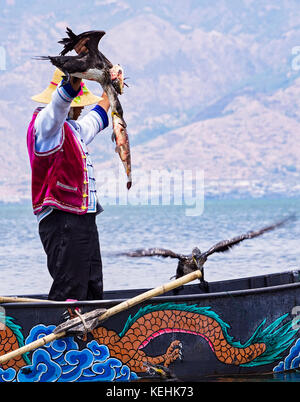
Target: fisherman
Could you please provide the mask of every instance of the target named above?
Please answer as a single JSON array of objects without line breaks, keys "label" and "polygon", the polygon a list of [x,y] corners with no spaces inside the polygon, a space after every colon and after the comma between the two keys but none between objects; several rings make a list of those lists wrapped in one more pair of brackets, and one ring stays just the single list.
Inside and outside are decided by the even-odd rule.
[{"label": "fisherman", "polygon": [[[48,297],[51,300],[88,300],[103,299],[103,285],[102,264],[96,219],[96,215],[103,211],[98,200],[92,162],[87,147],[98,133],[108,126],[108,112],[110,105],[106,92],[100,98],[92,94],[78,78],[72,77],[69,83],[64,83],[61,71],[57,68],[47,89],[31,98],[35,101],[47,104],[46,107],[36,109],[28,129],[27,143],[32,172],[32,197],[33,211],[39,223],[39,233],[47,258],[48,269],[53,281]],[[78,120],[83,107],[97,103],[95,107],[82,118]]]}]

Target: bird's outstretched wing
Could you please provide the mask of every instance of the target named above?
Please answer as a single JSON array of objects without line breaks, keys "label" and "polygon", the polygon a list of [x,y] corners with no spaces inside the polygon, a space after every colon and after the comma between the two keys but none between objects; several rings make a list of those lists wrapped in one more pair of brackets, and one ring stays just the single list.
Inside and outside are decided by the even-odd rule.
[{"label": "bird's outstretched wing", "polygon": [[209,249],[209,250],[202,254],[203,256],[207,257],[213,253],[224,252],[228,251],[233,247],[243,241],[247,239],[251,239],[259,236],[269,231],[271,231],[283,225],[288,221],[295,218],[295,217],[296,216],[292,215],[287,218],[280,221],[271,225],[262,228],[262,229],[255,231],[250,231],[246,233],[239,236],[237,236],[229,240],[220,241]]},{"label": "bird's outstretched wing", "polygon": [[183,255],[175,253],[172,251],[167,249],[157,248],[151,248],[149,249],[140,249],[130,252],[121,253],[121,255],[125,255],[131,257],[135,257],[154,256],[158,256],[166,258],[168,257],[172,258],[176,258],[180,259],[186,257]]},{"label": "bird's outstretched wing", "polygon": [[69,52],[73,50],[80,40],[85,39],[90,39],[86,42],[85,46],[90,50],[88,51],[94,51],[94,52],[98,51],[98,46],[99,42],[104,35],[105,35],[105,31],[89,31],[76,35],[71,29],[67,27],[66,30],[68,37],[61,40],[58,43],[62,44],[64,47],[60,54],[62,56]]}]

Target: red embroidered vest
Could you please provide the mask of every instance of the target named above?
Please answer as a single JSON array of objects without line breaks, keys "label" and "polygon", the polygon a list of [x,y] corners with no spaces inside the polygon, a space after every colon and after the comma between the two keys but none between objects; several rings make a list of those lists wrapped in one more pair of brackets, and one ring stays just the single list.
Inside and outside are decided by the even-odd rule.
[{"label": "red embroidered vest", "polygon": [[78,140],[66,121],[62,130],[62,136],[61,143],[55,148],[48,152],[37,152],[35,149],[35,133],[34,124],[38,111],[35,111],[32,120],[29,125],[27,135],[27,144],[32,173],[32,204],[34,214],[38,214],[43,207],[50,206],[69,212],[77,214],[86,214],[88,205],[88,181],[86,161],[86,157]]}]

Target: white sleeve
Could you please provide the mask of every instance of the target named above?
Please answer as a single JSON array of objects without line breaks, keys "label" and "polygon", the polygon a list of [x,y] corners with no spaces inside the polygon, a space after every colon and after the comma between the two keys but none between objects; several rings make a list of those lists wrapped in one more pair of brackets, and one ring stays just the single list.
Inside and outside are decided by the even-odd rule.
[{"label": "white sleeve", "polygon": [[98,105],[83,117],[80,120],[76,121],[76,127],[84,141],[88,145],[95,137],[98,133],[108,126],[108,117],[106,111]]},{"label": "white sleeve", "polygon": [[36,134],[35,137],[35,147],[37,152],[46,152],[51,150],[58,146],[61,142],[62,136],[62,127],[68,115],[72,100],[73,100],[75,92],[70,84],[63,86],[58,86],[52,95],[52,101],[43,109],[38,113],[34,126]]}]

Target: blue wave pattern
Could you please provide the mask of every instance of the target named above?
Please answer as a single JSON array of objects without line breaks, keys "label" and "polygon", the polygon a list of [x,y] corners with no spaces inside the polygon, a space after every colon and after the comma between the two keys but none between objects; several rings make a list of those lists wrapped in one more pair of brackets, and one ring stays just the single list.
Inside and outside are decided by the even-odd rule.
[{"label": "blue wave pattern", "polygon": [[[30,365],[24,366],[18,373],[13,367],[6,370],[0,369],[0,382],[66,382],[121,381],[130,381],[138,378],[138,376],[119,360],[111,357],[107,345],[99,345],[95,339],[86,344],[86,348],[79,350],[78,343],[71,337],[56,340],[45,346],[34,351],[32,355],[32,361]],[[25,342],[27,344],[51,333],[56,327],[51,325],[49,326],[39,325],[32,328]]]},{"label": "blue wave pattern", "polygon": [[300,338],[299,338],[296,343],[292,346],[288,355],[284,360],[285,361],[280,361],[276,367],[274,367],[273,372],[278,373],[288,370],[295,369],[299,369],[300,365]]}]

